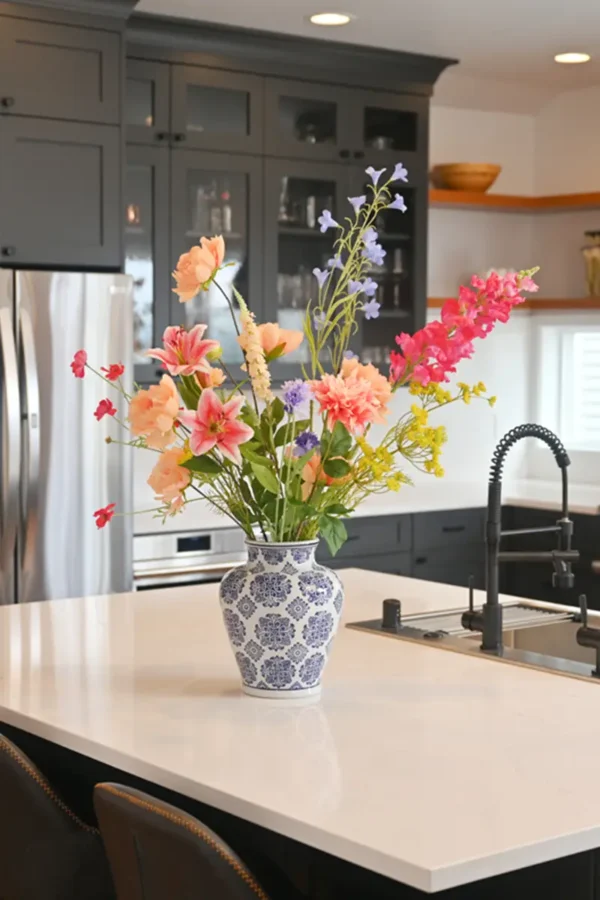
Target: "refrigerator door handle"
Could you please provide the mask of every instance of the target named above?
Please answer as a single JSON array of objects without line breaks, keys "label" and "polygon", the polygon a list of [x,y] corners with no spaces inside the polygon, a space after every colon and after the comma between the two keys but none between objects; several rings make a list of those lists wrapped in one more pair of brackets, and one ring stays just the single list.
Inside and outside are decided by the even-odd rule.
[{"label": "refrigerator door handle", "polygon": [[22,601],[28,600],[29,582],[28,576],[34,567],[36,542],[40,465],[40,395],[33,326],[30,315],[25,306],[20,306],[19,321],[23,390],[25,405],[23,420],[26,425],[25,453],[23,467],[23,499],[22,503],[24,532],[22,557],[23,591]]},{"label": "refrigerator door handle", "polygon": [[12,324],[12,315],[8,308],[1,308],[0,313],[0,352],[2,359],[3,384],[2,388],[6,430],[3,449],[4,463],[2,469],[2,528],[0,540],[0,568],[5,572],[11,570],[18,531],[21,440],[19,378],[16,349]]}]

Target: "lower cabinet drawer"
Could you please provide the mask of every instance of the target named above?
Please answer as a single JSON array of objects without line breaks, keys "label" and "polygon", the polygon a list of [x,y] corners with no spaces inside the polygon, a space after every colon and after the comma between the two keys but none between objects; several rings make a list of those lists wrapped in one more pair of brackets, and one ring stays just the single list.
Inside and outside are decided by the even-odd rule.
[{"label": "lower cabinet drawer", "polygon": [[466,545],[480,543],[483,549],[484,537],[484,509],[466,509],[462,510],[450,510],[413,515],[413,547],[416,554],[434,548],[462,547]]},{"label": "lower cabinet drawer", "polygon": [[464,586],[468,585],[470,576],[473,576],[474,588],[483,589],[485,581],[485,564],[484,555],[480,547],[476,545],[467,546],[451,550],[433,550],[427,553],[420,554],[416,553],[413,559],[412,576],[416,578],[445,584]]},{"label": "lower cabinet drawer", "polygon": [[337,556],[332,559],[324,560],[323,564],[333,569],[337,569],[354,567],[374,571],[406,576],[411,576],[411,553],[394,551],[387,554],[380,554],[364,556],[354,556],[350,559],[344,559]]}]

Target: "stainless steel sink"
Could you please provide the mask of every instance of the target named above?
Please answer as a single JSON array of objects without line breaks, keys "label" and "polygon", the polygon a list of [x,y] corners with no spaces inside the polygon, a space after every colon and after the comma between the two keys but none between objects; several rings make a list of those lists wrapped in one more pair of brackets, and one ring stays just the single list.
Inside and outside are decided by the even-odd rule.
[{"label": "stainless steel sink", "polygon": [[[460,621],[464,609],[404,616],[397,632],[383,629],[381,619],[350,623],[347,627],[395,639],[415,642],[439,649],[478,656],[486,659],[551,671],[600,683],[599,679],[592,677],[596,661],[595,650],[578,645],[575,635],[581,623],[578,613],[561,607],[554,610],[545,605],[529,601],[517,601],[504,605],[503,653],[499,655],[480,651],[481,635],[464,629]],[[590,623],[600,627],[600,616],[590,613]]]}]

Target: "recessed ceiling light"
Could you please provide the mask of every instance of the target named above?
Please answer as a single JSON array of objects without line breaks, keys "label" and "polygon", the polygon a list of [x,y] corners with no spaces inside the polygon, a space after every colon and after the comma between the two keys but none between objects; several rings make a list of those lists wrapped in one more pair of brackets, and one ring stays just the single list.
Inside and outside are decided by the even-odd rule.
[{"label": "recessed ceiling light", "polygon": [[588,62],[590,59],[590,55],[586,53],[576,52],[568,52],[555,55],[554,59],[557,63],[570,64],[576,64]]},{"label": "recessed ceiling light", "polygon": [[313,24],[323,26],[342,26],[347,24],[351,21],[351,16],[343,13],[333,12],[324,12],[311,15],[309,20]]}]

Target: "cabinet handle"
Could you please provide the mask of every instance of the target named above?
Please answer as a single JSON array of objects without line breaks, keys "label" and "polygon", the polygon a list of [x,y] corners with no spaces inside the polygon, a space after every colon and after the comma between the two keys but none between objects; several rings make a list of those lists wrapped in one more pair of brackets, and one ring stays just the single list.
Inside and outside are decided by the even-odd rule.
[{"label": "cabinet handle", "polygon": [[442,532],[447,533],[459,533],[465,531],[465,525],[457,525],[453,526],[442,526]]},{"label": "cabinet handle", "polygon": [[175,133],[173,136],[173,140],[176,142],[182,142],[186,140],[186,134],[184,133]]},{"label": "cabinet handle", "polygon": [[339,151],[339,156],[344,159],[346,159],[350,157],[350,151],[345,149],[343,149]]},{"label": "cabinet handle", "polygon": [[157,132],[155,136],[157,141],[164,141],[168,139],[169,138],[169,134],[168,132],[164,132],[160,131],[162,132]]},{"label": "cabinet handle", "polygon": [[6,257],[10,257],[16,255],[16,248],[13,246],[3,246],[0,251],[2,256]]},{"label": "cabinet handle", "polygon": [[15,102],[15,98],[7,96],[8,97],[2,97],[0,101],[2,107],[7,108],[14,106]]},{"label": "cabinet handle", "polygon": [[362,159],[366,156],[365,155],[364,151],[360,151],[360,150],[354,152],[354,158],[357,159]]}]

